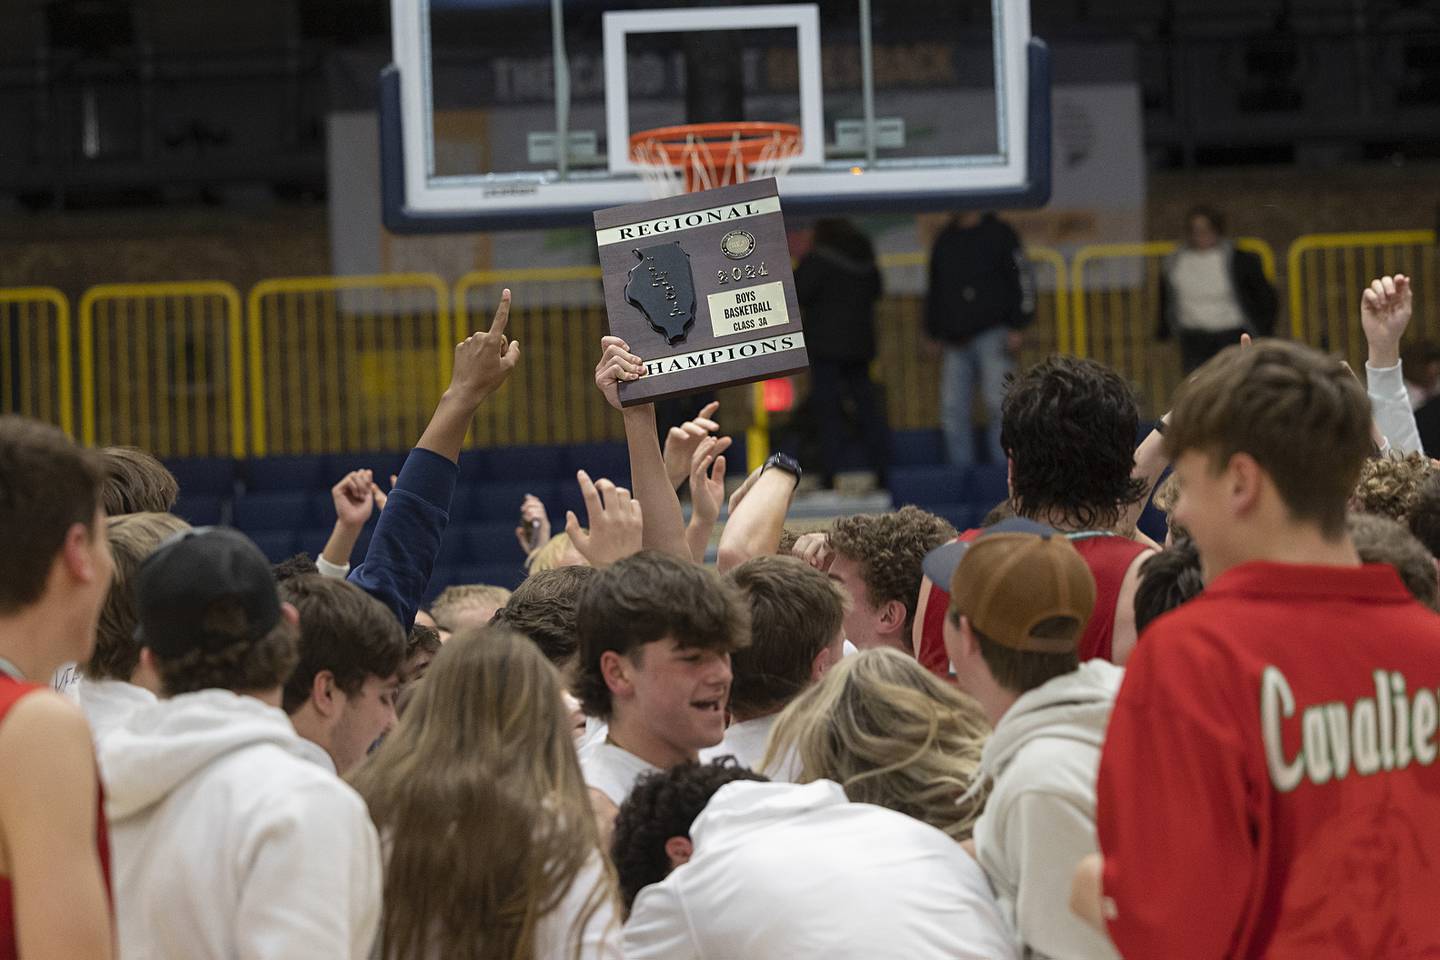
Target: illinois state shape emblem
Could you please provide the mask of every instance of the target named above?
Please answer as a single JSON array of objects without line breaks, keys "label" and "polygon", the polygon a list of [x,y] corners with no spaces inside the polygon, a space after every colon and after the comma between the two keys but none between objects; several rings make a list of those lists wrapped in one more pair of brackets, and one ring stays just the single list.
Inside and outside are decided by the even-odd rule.
[{"label": "illinois state shape emblem", "polygon": [[674,345],[683,339],[695,319],[696,299],[689,255],[676,241],[633,250],[639,262],[630,269],[625,290],[626,300],[642,312],[656,331],[666,336],[668,343]]}]

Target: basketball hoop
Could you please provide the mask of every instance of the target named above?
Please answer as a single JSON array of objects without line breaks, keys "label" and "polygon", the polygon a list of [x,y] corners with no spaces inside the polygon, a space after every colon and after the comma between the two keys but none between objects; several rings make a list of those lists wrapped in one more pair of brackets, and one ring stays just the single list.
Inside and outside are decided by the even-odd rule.
[{"label": "basketball hoop", "polygon": [[678,125],[653,129],[630,135],[631,160],[638,168],[656,198],[710,189],[786,173],[802,149],[801,128],[793,124],[737,121]]}]

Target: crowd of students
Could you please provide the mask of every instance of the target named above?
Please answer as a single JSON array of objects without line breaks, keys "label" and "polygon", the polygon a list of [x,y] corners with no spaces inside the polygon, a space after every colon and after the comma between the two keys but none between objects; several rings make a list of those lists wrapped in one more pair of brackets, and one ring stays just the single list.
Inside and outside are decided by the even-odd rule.
[{"label": "crowd of students", "polygon": [[[178,488],[159,462],[137,450],[83,450],[54,428],[13,416],[0,423],[0,958],[380,958],[1013,958],[1440,957],[1440,844],[1427,827],[1440,813],[1440,618],[1436,614],[1440,476],[1422,452],[1403,391],[1397,351],[1412,309],[1406,280],[1379,279],[1362,296],[1369,390],[1340,362],[1292,342],[1245,339],[1198,368],[1139,447],[1136,398],[1121,377],[1094,361],[1052,356],[1010,383],[1000,415],[1011,492],[978,529],[960,532],[918,508],[838,519],[824,532],[785,529],[801,466],[781,454],[733,489],[714,567],[704,563],[726,492],[723,438],[713,405],[660,441],[650,406],[619,407],[616,385],[644,369],[622,340],[604,338],[595,384],[624,420],[632,487],[577,474],[588,515],[553,537],[539,501],[524,503],[517,535],[531,553],[530,575],[513,594],[477,586],[448,590],[422,611],[470,419],[519,362],[519,345],[506,337],[508,290],[491,327],[456,346],[453,381],[387,494],[364,469],[335,484],[336,531],[320,557],[272,565],[246,537],[225,528],[193,529],[170,513]],[[1163,544],[1136,527],[1152,497],[1170,519]],[[377,509],[371,545],[352,569],[349,552]],[[688,523],[676,491],[690,485]]]}]

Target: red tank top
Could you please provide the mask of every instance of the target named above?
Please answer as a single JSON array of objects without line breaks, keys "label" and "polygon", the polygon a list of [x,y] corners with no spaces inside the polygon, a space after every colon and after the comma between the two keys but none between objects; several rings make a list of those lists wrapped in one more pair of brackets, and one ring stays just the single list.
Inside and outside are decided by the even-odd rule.
[{"label": "red tank top", "polygon": [[[15,960],[18,956],[11,879],[7,876],[0,875],[0,960]],[[16,681],[6,674],[0,673],[0,725],[13,706],[25,695],[44,688],[38,685]],[[110,897],[110,873],[108,840],[102,787],[99,792],[97,808],[97,844],[107,896]]]},{"label": "red tank top", "polygon": [[1147,546],[1127,538],[1109,534],[1076,534],[1069,537],[1071,543],[1088,565],[1095,580],[1097,590],[1094,611],[1080,642],[1079,655],[1080,662],[1097,658],[1109,661],[1113,660],[1112,645],[1116,608],[1124,578],[1135,559],[1148,550]]},{"label": "red tank top", "polygon": [[[1082,661],[1097,658],[1111,660],[1116,605],[1125,575],[1132,563],[1149,548],[1142,544],[1116,535],[1082,533],[1069,535],[1070,541],[1089,567],[1096,582],[1097,593],[1094,611],[1081,640],[1078,658]],[[942,679],[949,679],[949,660],[943,644],[943,626],[949,603],[947,585],[934,585],[923,616],[920,648],[915,652],[920,663]],[[969,542],[985,531],[977,529],[967,531],[956,539]]]}]

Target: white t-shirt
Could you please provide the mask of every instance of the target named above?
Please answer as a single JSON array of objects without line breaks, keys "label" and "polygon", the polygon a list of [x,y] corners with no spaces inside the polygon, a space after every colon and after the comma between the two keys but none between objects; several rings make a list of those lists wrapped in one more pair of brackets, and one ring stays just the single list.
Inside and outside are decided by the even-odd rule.
[{"label": "white t-shirt", "polygon": [[580,749],[579,758],[583,776],[588,786],[599,791],[618,807],[622,805],[638,779],[646,773],[657,772],[659,768],[604,739],[600,739],[587,744]]},{"label": "white t-shirt", "polygon": [[1246,320],[1234,293],[1229,273],[1229,251],[1222,246],[1207,250],[1184,250],[1177,254],[1170,275],[1175,292],[1178,324],[1184,330],[1220,332],[1246,327]]},{"label": "white t-shirt", "polygon": [[699,960],[703,958],[870,960],[901,956],[909,960],[1015,960],[1015,937],[1004,921],[982,870],[960,845],[935,828],[889,809],[848,801],[840,785],[824,780],[804,785],[741,781],[722,786],[691,828],[694,856],[662,881],[640,891],[625,929],[626,960]]},{"label": "white t-shirt", "polygon": [[722,756],[733,755],[740,765],[767,776],[772,780],[795,782],[799,774],[799,761],[793,752],[787,755],[775,769],[765,770],[761,767],[770,733],[779,717],[778,713],[732,724],[727,728],[724,738],[717,746],[701,750],[699,755],[701,762],[708,763]]},{"label": "white t-shirt", "polygon": [[[575,957],[573,932],[574,920],[582,911],[593,890],[603,879],[603,866],[600,856],[597,852],[584,865],[560,903],[542,918],[536,932],[535,960],[570,960]],[[580,931],[580,960],[623,960],[621,923],[614,898],[606,897]]]}]

